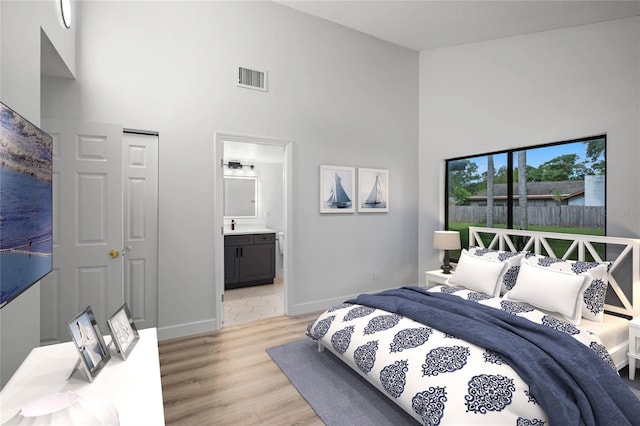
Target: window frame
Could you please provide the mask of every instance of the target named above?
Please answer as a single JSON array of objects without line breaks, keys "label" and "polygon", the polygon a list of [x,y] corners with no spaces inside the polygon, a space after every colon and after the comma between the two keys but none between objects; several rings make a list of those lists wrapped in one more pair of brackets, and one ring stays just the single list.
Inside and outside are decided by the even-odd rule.
[{"label": "window frame", "polygon": [[[445,179],[444,192],[445,196],[444,211],[444,229],[449,231],[449,212],[450,202],[449,186],[450,164],[453,162],[488,156],[507,155],[507,180],[506,185],[507,197],[506,201],[507,213],[507,218],[506,229],[514,229],[514,193],[513,189],[515,168],[517,164],[514,165],[515,154],[521,151],[527,151],[535,149],[551,147],[568,144],[577,143],[585,143],[596,140],[602,139],[604,144],[603,156],[605,181],[604,190],[604,208],[605,214],[603,232],[607,236],[607,218],[606,214],[607,208],[607,134],[598,135],[555,142],[534,145],[509,149],[456,157],[445,159]],[[468,246],[468,241],[461,241],[463,247]]]}]

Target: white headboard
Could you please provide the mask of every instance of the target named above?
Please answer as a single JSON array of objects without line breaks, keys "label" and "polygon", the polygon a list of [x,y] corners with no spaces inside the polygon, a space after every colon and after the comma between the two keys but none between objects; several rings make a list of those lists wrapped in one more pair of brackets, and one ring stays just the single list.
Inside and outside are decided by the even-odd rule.
[{"label": "white headboard", "polygon": [[[577,260],[584,261],[587,253],[591,255],[594,261],[600,262],[607,261],[611,262],[608,295],[613,291],[621,305],[605,304],[605,310],[614,313],[635,317],[640,315],[640,239],[544,232],[521,230],[478,227],[469,227],[469,246],[475,246],[499,250],[520,251],[526,250],[536,254],[565,259],[570,258]],[[550,244],[550,240],[559,240],[571,242],[565,253],[555,253]],[[606,259],[602,259],[593,245],[595,243],[606,243]],[[524,237],[517,247],[513,240],[513,236]],[[481,237],[492,238],[489,244],[485,245]],[[625,294],[623,288],[630,289],[631,295]]]}]

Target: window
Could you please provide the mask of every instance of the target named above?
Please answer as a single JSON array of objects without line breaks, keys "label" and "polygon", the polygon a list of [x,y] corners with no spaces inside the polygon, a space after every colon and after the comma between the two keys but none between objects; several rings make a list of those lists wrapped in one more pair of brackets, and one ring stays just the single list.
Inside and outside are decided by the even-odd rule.
[{"label": "window", "polygon": [[606,135],[588,138],[446,160],[446,178],[445,189],[448,202],[445,211],[445,229],[460,231],[463,248],[468,244],[468,226],[502,227],[512,229],[526,229],[538,231],[606,235]]}]

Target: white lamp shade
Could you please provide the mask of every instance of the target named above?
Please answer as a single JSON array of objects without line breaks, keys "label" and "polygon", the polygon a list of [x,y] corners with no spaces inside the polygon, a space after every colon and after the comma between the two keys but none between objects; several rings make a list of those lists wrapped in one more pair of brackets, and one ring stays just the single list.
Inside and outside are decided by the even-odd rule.
[{"label": "white lamp shade", "polygon": [[3,426],[16,425],[31,425],[35,426],[44,425],[119,425],[119,417],[116,409],[107,402],[100,399],[81,395],[75,392],[67,392],[46,396],[23,407],[20,412],[3,424]]},{"label": "white lamp shade", "polygon": [[448,250],[455,250],[461,248],[460,239],[460,235],[458,231],[435,231],[433,238],[433,246],[435,249]]}]

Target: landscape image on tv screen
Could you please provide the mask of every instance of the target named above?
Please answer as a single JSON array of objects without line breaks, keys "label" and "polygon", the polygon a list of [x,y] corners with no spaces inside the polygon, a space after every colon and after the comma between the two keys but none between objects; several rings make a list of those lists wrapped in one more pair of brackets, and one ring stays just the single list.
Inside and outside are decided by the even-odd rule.
[{"label": "landscape image on tv screen", "polygon": [[2,103],[0,103],[0,268],[0,309],[52,270],[52,138],[47,134]]}]

